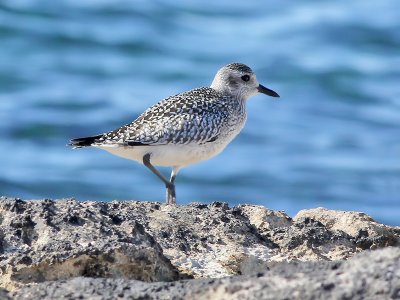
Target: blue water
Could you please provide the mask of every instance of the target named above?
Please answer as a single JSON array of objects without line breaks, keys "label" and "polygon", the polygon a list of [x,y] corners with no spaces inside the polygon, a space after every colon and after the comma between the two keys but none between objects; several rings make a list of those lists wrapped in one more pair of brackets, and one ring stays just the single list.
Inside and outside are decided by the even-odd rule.
[{"label": "blue water", "polygon": [[216,71],[224,64],[236,61],[246,63],[256,71],[259,81],[282,95],[279,100],[261,95],[252,98],[248,103],[248,122],[240,136],[218,157],[183,170],[177,180],[178,203],[226,201],[231,205],[242,203],[261,204],[273,209],[286,210],[291,216],[301,209],[321,206],[334,209],[364,211],[383,223],[400,225],[400,24],[398,0],[310,1],[160,1],[74,0],[54,1],[2,0],[0,7],[0,194],[27,199],[73,197],[82,200],[138,199],[164,201],[165,189],[156,177],[141,165],[95,149],[73,150],[65,146],[70,138],[96,134],[110,130],[131,121],[149,106],[167,96],[196,87],[209,85]]}]

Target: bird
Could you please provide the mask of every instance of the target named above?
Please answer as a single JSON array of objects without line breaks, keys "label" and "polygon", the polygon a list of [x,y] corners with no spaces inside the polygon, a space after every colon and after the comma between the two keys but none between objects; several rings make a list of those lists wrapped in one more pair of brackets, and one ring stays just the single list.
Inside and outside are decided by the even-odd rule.
[{"label": "bird", "polygon": [[[92,147],[99,148],[117,156],[141,163],[154,173],[166,186],[166,205],[176,205],[175,181],[179,171],[183,168],[195,163],[209,159],[222,152],[227,145],[238,135],[243,128],[247,118],[246,105],[247,99],[259,93],[274,97],[280,97],[276,92],[260,84],[257,80],[256,75],[250,67],[241,63],[229,63],[218,70],[210,86],[197,88],[168,97],[152,106],[146,110],[132,122],[112,131],[92,136],[71,139],[68,145],[74,148]],[[155,166],[161,166],[173,168],[169,180]]]}]

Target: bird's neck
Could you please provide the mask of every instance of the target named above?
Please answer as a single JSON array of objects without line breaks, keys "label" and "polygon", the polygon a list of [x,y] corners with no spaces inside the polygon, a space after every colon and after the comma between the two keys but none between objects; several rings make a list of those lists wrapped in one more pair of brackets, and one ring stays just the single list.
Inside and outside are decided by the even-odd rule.
[{"label": "bird's neck", "polygon": [[244,94],[239,91],[241,90],[232,91],[230,87],[227,85],[222,84],[221,82],[217,81],[214,80],[210,87],[211,88],[221,94],[228,97],[233,99],[239,102],[245,102],[247,99]]},{"label": "bird's neck", "polygon": [[214,78],[213,82],[211,84],[210,88],[211,88],[223,94],[229,94],[230,92],[229,86],[225,84],[224,83],[223,81],[219,80],[216,78]]}]

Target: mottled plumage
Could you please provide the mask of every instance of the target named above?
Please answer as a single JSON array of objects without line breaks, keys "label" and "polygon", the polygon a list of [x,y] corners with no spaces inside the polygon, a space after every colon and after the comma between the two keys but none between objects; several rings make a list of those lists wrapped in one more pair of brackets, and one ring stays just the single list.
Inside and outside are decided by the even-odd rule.
[{"label": "mottled plumage", "polygon": [[[244,118],[245,114],[243,104],[210,88],[204,87],[185,92],[168,98],[156,104],[144,112],[133,122],[111,132],[105,134],[98,139],[94,141],[94,145],[114,144],[127,145],[155,145],[178,144],[187,144],[191,143],[202,144],[216,140],[220,134],[226,121],[230,118],[240,117]],[[235,112],[240,109],[242,113]]]},{"label": "mottled plumage", "polygon": [[[244,126],[246,119],[245,101],[251,96],[259,92],[276,97],[280,97],[274,91],[270,90],[259,84],[254,73],[248,66],[237,63],[232,63],[220,69],[216,75],[210,87],[197,88],[165,99],[146,110],[136,120],[113,131],[99,135],[71,140],[70,145],[76,148],[91,146],[100,148],[119,156],[141,162],[160,178],[167,185],[167,203],[172,204],[176,202],[174,181],[178,172],[181,168],[199,161],[211,158],[221,152],[240,131]],[[168,166],[174,168],[169,181],[155,169],[153,165]]]}]

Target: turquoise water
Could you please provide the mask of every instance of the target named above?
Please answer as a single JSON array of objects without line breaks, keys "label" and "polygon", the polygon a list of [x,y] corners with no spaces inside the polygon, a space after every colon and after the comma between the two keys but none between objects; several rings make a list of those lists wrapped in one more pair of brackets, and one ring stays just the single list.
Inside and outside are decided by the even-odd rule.
[{"label": "turquoise water", "polygon": [[183,170],[177,180],[178,203],[224,201],[232,205],[240,203],[261,204],[273,209],[285,210],[293,216],[299,209],[322,206],[334,209],[364,211],[381,222],[400,225],[400,17],[400,2],[396,0],[370,1],[267,1],[217,1],[188,1],[180,4],[175,1],[42,1],[10,0],[0,3],[0,194],[28,199],[70,197],[87,200],[135,199],[164,201],[165,190],[160,181],[143,166],[95,149],[72,150],[65,146],[70,138],[96,134],[113,129],[132,120],[146,108],[164,97],[196,87],[209,85],[217,69],[227,63],[235,61],[246,63],[255,70],[261,83],[277,91],[282,96],[278,101],[261,95],[251,98],[248,105],[248,123],[239,137],[218,157]]}]

